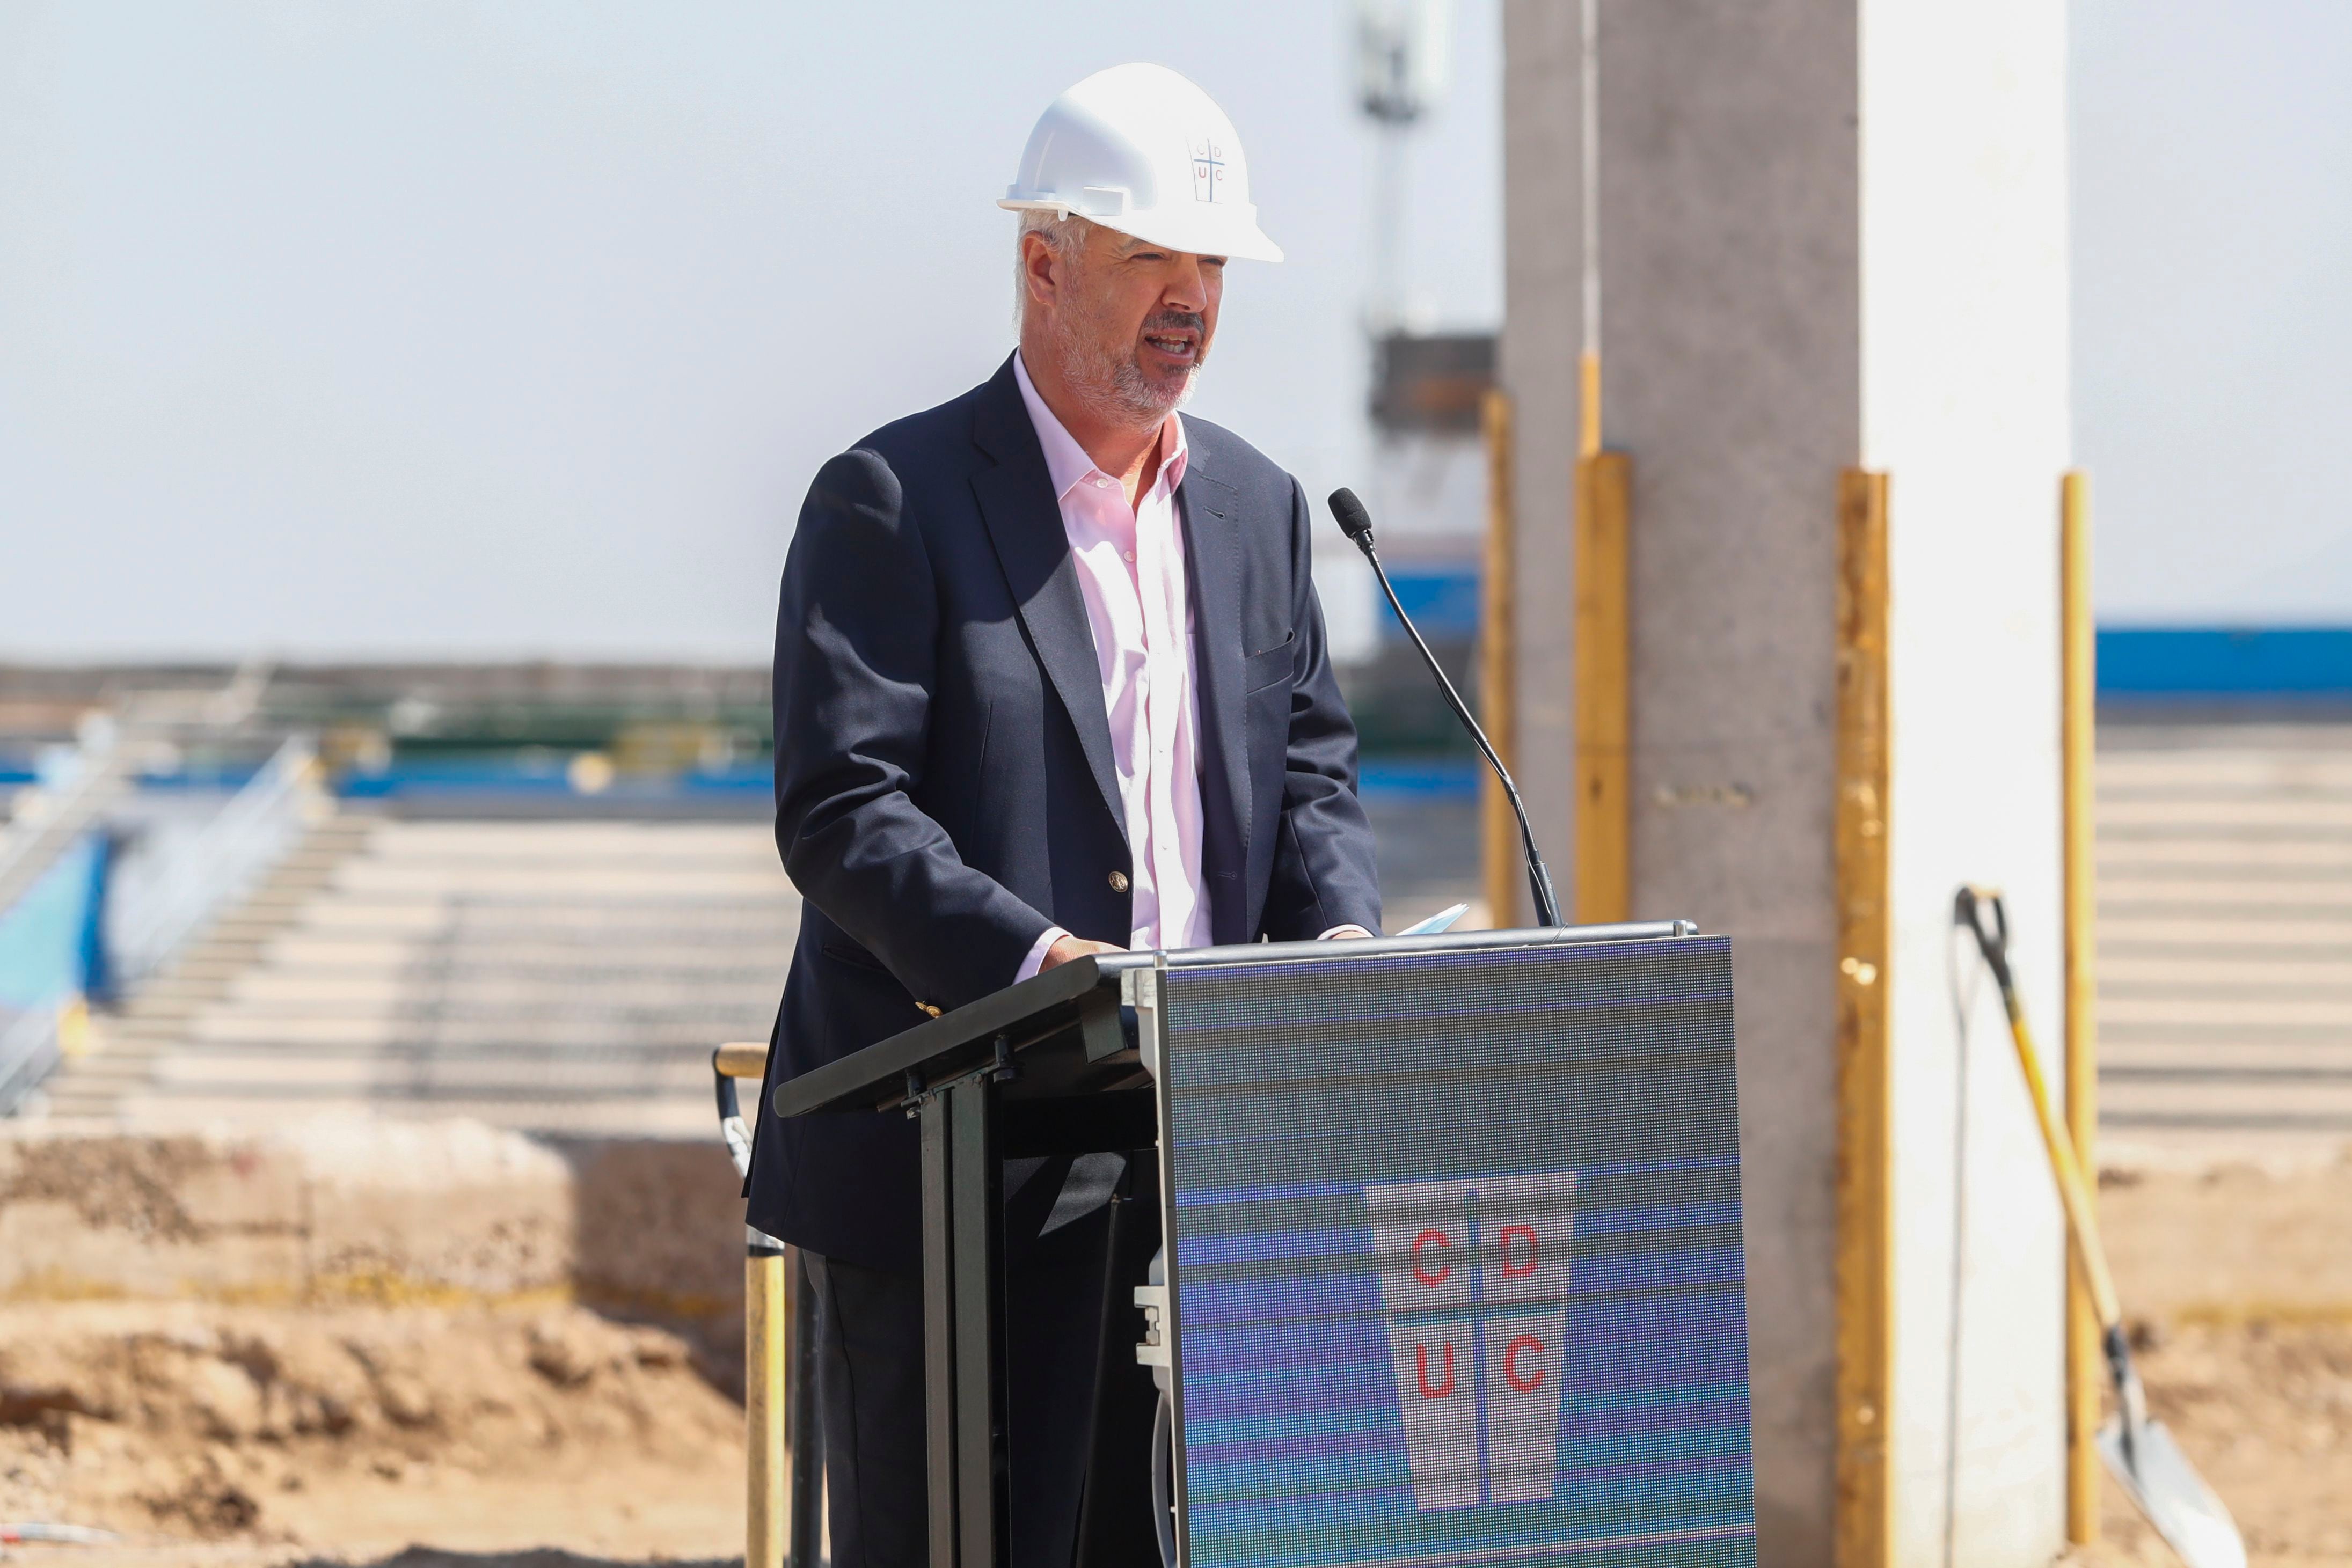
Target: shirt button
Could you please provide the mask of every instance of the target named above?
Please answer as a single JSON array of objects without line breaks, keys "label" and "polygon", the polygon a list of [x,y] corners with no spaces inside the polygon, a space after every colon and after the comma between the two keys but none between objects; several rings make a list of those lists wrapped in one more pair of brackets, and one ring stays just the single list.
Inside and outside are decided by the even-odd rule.
[{"label": "shirt button", "polygon": [[1108,873],[1108,883],[1110,888],[1114,893],[1123,894],[1129,891],[1129,880],[1124,873],[1114,870]]}]

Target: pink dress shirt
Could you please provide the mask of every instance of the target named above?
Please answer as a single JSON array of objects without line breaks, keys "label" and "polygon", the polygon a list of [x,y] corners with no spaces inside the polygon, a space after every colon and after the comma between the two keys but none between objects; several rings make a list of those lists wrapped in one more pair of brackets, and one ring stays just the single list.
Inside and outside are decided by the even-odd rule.
[{"label": "pink dress shirt", "polygon": [[[1044,453],[1075,564],[1097,654],[1130,854],[1131,949],[1206,946],[1213,938],[1201,872],[1202,814],[1198,766],[1199,705],[1192,660],[1192,632],[1182,530],[1173,497],[1187,467],[1188,450],[1181,416],[1171,414],[1162,432],[1160,473],[1137,508],[1129,509],[1121,480],[1100,470],[1043,401],[1016,352],[1015,378]],[[1039,936],[1014,976],[1016,982],[1035,977],[1050,946],[1069,932],[1055,925]],[[1370,936],[1363,927],[1349,923],[1320,934],[1324,938]]]},{"label": "pink dress shirt", "polygon": [[[1016,354],[1015,378],[1041,444],[1071,551],[1097,653],[1131,862],[1131,946],[1137,949],[1197,947],[1212,940],[1201,869],[1202,812],[1198,766],[1199,715],[1182,530],[1174,498],[1187,466],[1188,450],[1181,417],[1171,413],[1163,431],[1159,474],[1132,510],[1120,479],[1101,471],[1044,402]],[[1015,976],[1017,981],[1038,974],[1045,953],[1066,931],[1055,926],[1040,936]]]}]

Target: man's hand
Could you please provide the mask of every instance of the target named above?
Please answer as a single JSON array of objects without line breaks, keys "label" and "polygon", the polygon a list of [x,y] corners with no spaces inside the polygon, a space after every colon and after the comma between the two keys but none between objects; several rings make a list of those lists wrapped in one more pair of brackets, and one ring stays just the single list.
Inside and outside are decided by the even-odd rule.
[{"label": "man's hand", "polygon": [[1039,966],[1040,974],[1082,956],[1108,953],[1123,952],[1128,950],[1117,945],[1066,935],[1055,941],[1047,950]]}]

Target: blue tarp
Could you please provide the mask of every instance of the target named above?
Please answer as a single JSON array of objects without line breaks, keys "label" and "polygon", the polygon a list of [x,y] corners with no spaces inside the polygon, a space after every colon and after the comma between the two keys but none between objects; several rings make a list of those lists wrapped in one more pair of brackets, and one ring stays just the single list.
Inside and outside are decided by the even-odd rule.
[{"label": "blue tarp", "polygon": [[93,834],[68,850],[8,910],[0,913],[0,1007],[16,1012],[56,1004],[90,988],[93,967],[103,967],[92,939],[100,898],[105,852],[104,840]]}]

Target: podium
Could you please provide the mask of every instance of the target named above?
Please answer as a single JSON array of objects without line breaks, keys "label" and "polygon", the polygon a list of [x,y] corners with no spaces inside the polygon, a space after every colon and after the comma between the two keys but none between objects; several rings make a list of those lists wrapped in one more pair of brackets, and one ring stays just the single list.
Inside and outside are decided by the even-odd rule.
[{"label": "podium", "polygon": [[902,1113],[919,1122],[931,1568],[1000,1568],[1007,1557],[1003,1161],[1039,1155],[1151,1150],[1168,1281],[1149,1358],[1166,1362],[1175,1559],[1191,1568],[1276,1561],[1304,1568],[1379,1564],[1753,1563],[1755,1546],[1729,946],[1679,922],[1099,955],[1057,967],[777,1086],[779,1114]]}]

